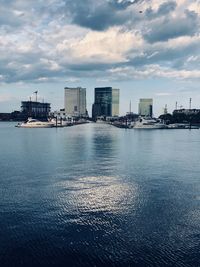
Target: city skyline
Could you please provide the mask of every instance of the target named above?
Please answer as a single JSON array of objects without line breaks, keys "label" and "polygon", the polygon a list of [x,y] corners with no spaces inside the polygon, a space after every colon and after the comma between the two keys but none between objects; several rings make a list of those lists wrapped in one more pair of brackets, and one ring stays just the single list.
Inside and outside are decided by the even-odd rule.
[{"label": "city skyline", "polygon": [[38,99],[52,103],[52,110],[63,108],[63,87],[82,87],[87,88],[87,108],[90,116],[94,99],[93,93],[94,87],[111,87],[120,89],[120,116],[128,111],[130,100],[132,104],[132,111],[137,113],[139,98],[154,98],[154,112],[156,116],[162,113],[166,103],[170,113],[175,107],[176,100],[179,107],[189,108],[189,99],[192,98],[192,108],[200,108],[200,97],[199,88],[200,72],[199,68],[200,58],[199,53],[200,29],[199,31],[200,1],[191,0],[162,1],[154,0],[146,1],[134,0],[104,0],[96,1],[88,0],[83,3],[77,0],[72,1],[66,0],[60,1],[56,0],[46,1],[45,3],[25,0],[15,1],[2,1],[1,6],[0,35],[1,48],[0,81],[0,112],[10,112],[18,109],[22,99],[27,101],[35,90],[39,90]]}]

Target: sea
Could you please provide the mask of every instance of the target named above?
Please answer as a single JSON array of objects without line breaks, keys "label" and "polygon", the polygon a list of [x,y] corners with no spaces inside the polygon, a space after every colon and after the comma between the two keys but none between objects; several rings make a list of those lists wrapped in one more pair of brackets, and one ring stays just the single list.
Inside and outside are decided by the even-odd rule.
[{"label": "sea", "polygon": [[200,267],[200,130],[163,130],[121,129],[106,124],[90,123],[71,127],[44,129],[33,129],[15,128],[15,122],[0,122],[0,267],[27,267],[54,266],[58,267],[91,266],[101,267],[109,266],[164,267]]}]

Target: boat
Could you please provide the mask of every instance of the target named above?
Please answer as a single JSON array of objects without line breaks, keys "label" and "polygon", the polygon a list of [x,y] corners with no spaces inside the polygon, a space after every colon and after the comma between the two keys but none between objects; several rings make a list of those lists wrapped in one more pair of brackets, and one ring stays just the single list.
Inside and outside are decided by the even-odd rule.
[{"label": "boat", "polygon": [[59,119],[53,118],[48,121],[54,125],[54,127],[63,127],[70,126],[73,124],[69,121],[64,119]]},{"label": "boat", "polygon": [[172,123],[174,124],[170,124],[168,125],[168,129],[185,129],[190,126],[188,125],[190,124],[180,123]]},{"label": "boat", "polygon": [[199,126],[187,124],[185,123],[173,123],[175,124],[170,124],[168,125],[168,129],[199,129]]},{"label": "boat", "polygon": [[129,123],[126,122],[121,122],[115,121],[117,122],[109,123],[112,125],[118,128],[122,128],[129,129],[133,128],[133,126],[130,121]]},{"label": "boat", "polygon": [[190,126],[186,126],[186,129],[199,129],[200,127],[195,125],[190,125],[192,126],[188,125]]},{"label": "boat", "polygon": [[165,124],[158,120],[151,118],[145,118],[141,117],[134,123],[133,128],[134,129],[167,129],[167,126]]},{"label": "boat", "polygon": [[16,127],[23,128],[50,128],[54,126],[54,124],[50,122],[46,121],[42,122],[44,121],[40,121],[36,119],[28,118],[28,120],[22,123],[20,123],[17,125],[16,126]]},{"label": "boat", "polygon": [[106,122],[107,121],[103,120],[98,119],[97,121],[96,119],[96,123],[98,123],[105,124]]},{"label": "boat", "polygon": [[96,123],[106,123],[106,121],[104,117],[105,116],[98,116],[96,119]]}]

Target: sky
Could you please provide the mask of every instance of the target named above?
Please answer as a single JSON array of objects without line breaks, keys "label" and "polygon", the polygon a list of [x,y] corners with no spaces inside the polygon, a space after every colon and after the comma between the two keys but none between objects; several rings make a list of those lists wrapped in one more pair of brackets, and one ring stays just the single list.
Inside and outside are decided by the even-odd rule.
[{"label": "sky", "polygon": [[192,108],[200,108],[200,0],[171,0],[167,1],[159,0],[79,0],[0,0],[0,112],[9,112],[20,109],[21,100],[34,99],[34,91],[38,90],[39,100],[50,102],[53,111],[64,107],[64,87],[75,87],[79,86],[87,88],[87,107],[90,115],[92,104],[94,100],[94,87],[109,86],[120,89],[120,115],[125,114],[129,109],[129,104],[131,100],[132,111],[137,113],[139,98],[153,98],[154,104],[154,114],[157,116],[163,113],[163,108],[167,103],[168,111],[172,112],[177,101],[178,107],[189,108],[189,99],[192,98]]}]

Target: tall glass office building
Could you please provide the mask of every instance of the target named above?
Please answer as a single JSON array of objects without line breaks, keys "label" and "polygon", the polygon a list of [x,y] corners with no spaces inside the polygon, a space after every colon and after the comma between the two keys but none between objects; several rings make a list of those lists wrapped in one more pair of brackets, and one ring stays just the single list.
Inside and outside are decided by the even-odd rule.
[{"label": "tall glass office building", "polygon": [[81,87],[73,88],[65,87],[65,104],[64,102],[65,109],[65,113],[69,116],[85,116],[87,112],[86,109],[86,89]]},{"label": "tall glass office building", "polygon": [[119,89],[114,89],[111,87],[97,87],[99,88],[95,88],[95,99],[92,110],[92,115],[93,119],[96,119],[96,117],[101,116],[105,117],[118,116],[119,114]]}]

